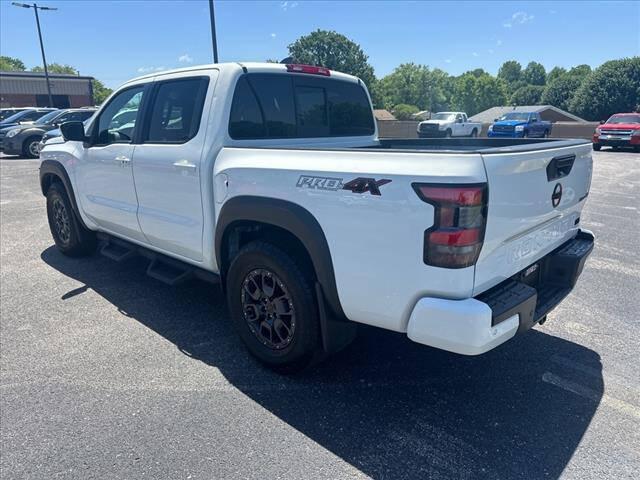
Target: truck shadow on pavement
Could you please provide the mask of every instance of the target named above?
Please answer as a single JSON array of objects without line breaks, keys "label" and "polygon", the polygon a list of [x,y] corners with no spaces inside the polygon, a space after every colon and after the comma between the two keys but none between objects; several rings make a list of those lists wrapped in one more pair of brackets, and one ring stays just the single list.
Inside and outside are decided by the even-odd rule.
[{"label": "truck shadow on pavement", "polygon": [[[84,284],[62,296],[61,302],[92,289],[121,311],[173,343],[183,354],[217,368],[231,384],[271,413],[368,476],[375,478],[558,478],[576,450],[596,410],[604,390],[599,354],[574,343],[534,330],[481,357],[463,357],[414,344],[403,335],[362,326],[356,340],[347,349],[302,374],[285,378],[262,367],[248,355],[234,332],[225,309],[223,296],[218,287],[195,281],[173,289],[144,276],[144,262],[139,259],[120,265],[98,256],[87,259],[68,259],[51,246],[40,255],[44,261],[59,272]],[[282,448],[285,461],[286,445],[270,445],[266,448]],[[565,320],[552,315],[549,322]]]}]

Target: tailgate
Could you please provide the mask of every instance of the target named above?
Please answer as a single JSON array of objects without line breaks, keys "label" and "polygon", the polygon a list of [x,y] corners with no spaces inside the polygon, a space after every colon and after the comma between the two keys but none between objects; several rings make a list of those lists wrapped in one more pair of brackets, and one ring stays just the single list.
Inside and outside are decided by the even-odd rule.
[{"label": "tailgate", "polygon": [[581,211],[590,188],[592,169],[591,144],[559,148],[550,148],[533,151],[483,154],[489,189],[487,221],[483,247],[476,265],[474,288],[474,295],[481,293],[526,268],[574,236],[578,231]]}]

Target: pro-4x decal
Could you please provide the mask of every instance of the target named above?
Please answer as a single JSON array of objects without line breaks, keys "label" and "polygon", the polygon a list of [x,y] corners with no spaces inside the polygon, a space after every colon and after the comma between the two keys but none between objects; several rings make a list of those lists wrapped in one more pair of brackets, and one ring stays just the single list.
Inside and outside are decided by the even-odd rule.
[{"label": "pro-4x decal", "polygon": [[296,185],[298,188],[319,190],[336,191],[340,189],[348,190],[354,193],[364,194],[368,192],[377,196],[381,196],[380,187],[392,181],[388,179],[383,179],[377,180],[373,178],[360,177],[343,184],[343,178],[301,175],[298,180]]},{"label": "pro-4x decal", "polygon": [[371,178],[359,177],[344,184],[342,188],[346,190],[350,190],[354,193],[358,193],[363,194],[369,192],[373,195],[381,196],[380,187],[391,182],[391,179],[382,179],[378,180]]}]

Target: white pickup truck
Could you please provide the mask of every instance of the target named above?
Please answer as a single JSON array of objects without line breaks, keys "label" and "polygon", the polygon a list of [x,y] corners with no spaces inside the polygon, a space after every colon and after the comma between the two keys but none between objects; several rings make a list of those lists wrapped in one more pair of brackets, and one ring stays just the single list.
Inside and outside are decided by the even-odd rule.
[{"label": "white pickup truck", "polygon": [[432,115],[430,119],[419,123],[417,129],[418,136],[421,138],[435,138],[442,137],[446,138],[457,137],[477,137],[480,133],[483,125],[479,122],[472,122],[468,120],[466,113],[462,112],[439,112]]},{"label": "white pickup truck", "polygon": [[[534,139],[378,139],[368,91],[358,78],[314,66],[228,63],[164,72],[132,80],[113,93],[85,128],[79,121],[61,125],[65,142],[47,143],[41,151],[40,180],[54,242],[62,253],[72,256],[91,254],[98,247],[103,254],[119,262],[139,254],[149,258],[148,275],[173,285],[194,277],[223,284],[234,325],[251,353],[267,365],[281,370],[296,369],[350,342],[357,322],[405,333],[415,342],[467,355],[484,353],[540,322],[571,291],[593,246],[593,234],[580,228],[580,215],[589,191],[592,171],[591,146],[587,141]],[[130,123],[113,122],[122,111],[138,111]]]}]

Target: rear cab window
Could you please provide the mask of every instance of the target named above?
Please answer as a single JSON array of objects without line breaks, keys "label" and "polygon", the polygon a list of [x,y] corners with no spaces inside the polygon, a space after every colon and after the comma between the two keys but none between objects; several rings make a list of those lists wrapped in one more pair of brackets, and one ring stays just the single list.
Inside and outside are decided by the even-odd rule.
[{"label": "rear cab window", "polygon": [[358,83],[336,79],[306,75],[267,73],[249,73],[241,76],[237,83],[232,103],[229,125],[229,135],[234,139],[273,139],[360,136],[370,136],[374,134],[375,128],[371,107],[365,89]]}]

